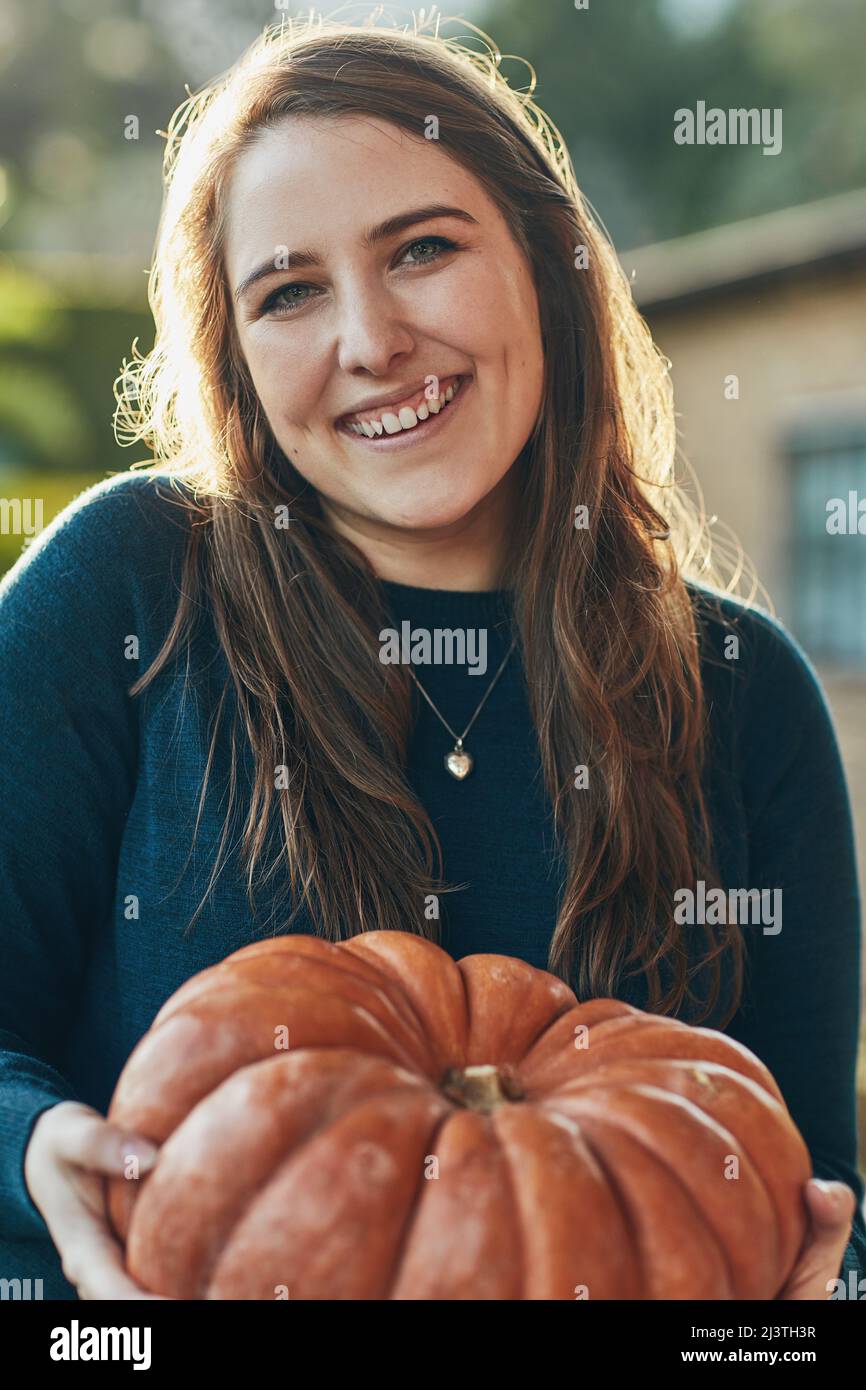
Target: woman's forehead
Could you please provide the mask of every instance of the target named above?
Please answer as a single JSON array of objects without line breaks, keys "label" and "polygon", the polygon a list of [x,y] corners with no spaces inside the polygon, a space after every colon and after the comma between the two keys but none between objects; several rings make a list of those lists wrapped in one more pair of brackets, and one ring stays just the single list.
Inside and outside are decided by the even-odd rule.
[{"label": "woman's forehead", "polygon": [[488,203],[483,189],[474,176],[433,141],[415,138],[400,128],[365,117],[331,122],[290,119],[266,130],[238,156],[226,193],[226,254],[228,267],[237,279],[247,273],[239,258],[273,253],[276,246],[317,249],[322,253],[358,244],[368,228],[417,205],[446,204],[466,209],[479,222]]},{"label": "woman's forehead", "polygon": [[331,119],[288,118],[261,130],[235,160],[230,185],[230,201],[273,192],[275,187],[284,187],[300,200],[306,193],[326,191],[336,205],[350,189],[373,178],[379,186],[407,178],[450,179],[462,184],[475,183],[471,174],[435,140],[430,140],[384,121],[366,116]]}]

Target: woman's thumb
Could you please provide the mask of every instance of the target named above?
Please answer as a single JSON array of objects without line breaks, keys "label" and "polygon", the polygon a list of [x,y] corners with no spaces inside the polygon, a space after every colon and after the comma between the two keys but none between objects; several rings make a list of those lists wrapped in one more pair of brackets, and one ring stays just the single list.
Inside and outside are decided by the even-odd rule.
[{"label": "woman's thumb", "polygon": [[120,1130],[117,1146],[119,1154],[120,1169],[127,1178],[135,1178],[151,1169],[155,1163],[158,1153],[157,1147],[143,1136]]},{"label": "woman's thumb", "polygon": [[125,1176],[134,1179],[153,1168],[159,1149],[145,1137],[107,1120],[94,1111],[88,1114],[79,1113],[72,1124],[57,1136],[56,1145],[60,1157],[87,1169],[109,1175]]}]

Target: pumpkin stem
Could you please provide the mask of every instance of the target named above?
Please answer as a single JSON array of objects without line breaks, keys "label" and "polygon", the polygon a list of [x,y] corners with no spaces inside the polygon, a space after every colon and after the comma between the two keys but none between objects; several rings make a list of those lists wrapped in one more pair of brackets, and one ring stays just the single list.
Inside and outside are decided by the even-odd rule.
[{"label": "pumpkin stem", "polygon": [[488,1113],[505,1103],[522,1099],[525,1094],[511,1068],[500,1068],[491,1064],[452,1068],[446,1072],[441,1088],[448,1097],[462,1106]]}]

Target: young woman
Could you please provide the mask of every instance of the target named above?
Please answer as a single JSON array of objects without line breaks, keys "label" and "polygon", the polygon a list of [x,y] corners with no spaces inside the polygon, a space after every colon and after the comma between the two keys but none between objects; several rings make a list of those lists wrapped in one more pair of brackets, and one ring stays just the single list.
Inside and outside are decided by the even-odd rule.
[{"label": "young woman", "polygon": [[[149,441],[154,462],[91,488],[47,529],[4,580],[0,605],[0,726],[4,735],[0,892],[3,952],[0,1195],[3,1276],[43,1278],[46,1297],[139,1297],[102,1216],[101,1184],[136,1143],[145,1170],[149,1147],[103,1118],[121,1067],[167,997],[185,980],[261,934],[299,930],[336,939],[378,927],[423,933],[455,955],[499,951],[562,974],[581,998],[607,995],[724,1030],[749,1045],[773,1071],[812,1154],[811,1230],[785,1297],[825,1298],[840,1269],[866,1269],[854,1112],[859,963],[859,907],[848,795],[827,705],[811,664],[782,626],[714,580],[704,521],[674,483],[675,430],[669,378],[612,251],[591,217],[558,134],[534,104],[509,90],[496,65],[436,36],[316,24],[269,31],[225,78],[183,105],[168,131],[166,198],[151,281],[156,348],[126,366],[118,391],[123,437]],[[770,919],[685,922],[676,905],[712,885],[758,891],[785,907]]]}]

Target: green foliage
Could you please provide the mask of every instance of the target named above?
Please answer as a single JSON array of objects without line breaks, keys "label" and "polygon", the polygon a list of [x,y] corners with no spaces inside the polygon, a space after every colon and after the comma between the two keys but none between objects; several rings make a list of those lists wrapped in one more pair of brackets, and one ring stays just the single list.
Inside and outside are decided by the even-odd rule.
[{"label": "green foliage", "polygon": [[62,299],[55,289],[43,279],[26,271],[7,259],[0,262],[0,350],[12,344],[24,343],[36,346],[53,345],[62,340],[67,327]]},{"label": "green foliage", "polygon": [[114,440],[112,423],[115,406],[113,384],[137,334],[144,351],[153,341],[153,326],[149,314],[115,306],[76,302],[70,297],[62,304],[45,285],[43,295],[33,290],[34,276],[21,278],[28,286],[28,300],[14,330],[5,337],[0,327],[0,468],[32,468],[38,472],[87,473],[95,468],[110,472],[126,469],[133,460]]},{"label": "green foliage", "polygon": [[[861,0],[715,0],[590,0],[584,11],[570,3],[540,4],[524,0],[494,0],[476,21],[506,52],[531,61],[539,77],[535,97],[560,128],[571,151],[579,182],[621,249],[694,231],[866,185],[866,87],[862,73],[866,39],[866,7]],[[711,106],[783,109],[784,144],[780,156],[766,158],[758,147],[674,145],[674,111],[680,107],[694,108],[699,99]],[[515,86],[527,86],[526,70],[509,58],[504,68]],[[718,16],[716,24],[697,25],[702,14]]]},{"label": "green foliage", "polygon": [[[239,0],[211,0],[201,11],[160,4],[142,8],[138,0],[94,0],[51,7],[18,5],[9,10],[0,67],[14,65],[15,79],[0,88],[0,182],[9,192],[0,214],[5,245],[42,252],[50,282],[9,255],[0,263],[0,468],[31,468],[40,473],[123,470],[134,460],[112,438],[113,383],[135,337],[146,352],[153,336],[143,294],[161,196],[162,130],[187,91],[224,69],[277,13]],[[536,68],[535,97],[563,131],[580,183],[621,250],[866,184],[866,85],[862,80],[862,55],[866,48],[866,4],[859,0],[593,0],[580,10],[569,0],[491,0],[486,9],[473,5],[470,16],[507,55],[520,55]],[[783,153],[769,159],[755,146],[682,146],[673,141],[675,110],[704,100],[709,106],[783,109]],[[130,269],[119,294],[107,275],[85,294],[66,282],[61,248],[129,261]],[[502,67],[517,90],[529,88],[527,65],[506,55]],[[481,41],[458,22],[441,28],[476,49]],[[131,116],[141,129],[137,140],[126,138]]]}]

